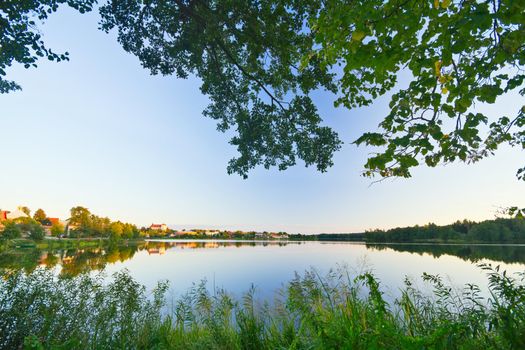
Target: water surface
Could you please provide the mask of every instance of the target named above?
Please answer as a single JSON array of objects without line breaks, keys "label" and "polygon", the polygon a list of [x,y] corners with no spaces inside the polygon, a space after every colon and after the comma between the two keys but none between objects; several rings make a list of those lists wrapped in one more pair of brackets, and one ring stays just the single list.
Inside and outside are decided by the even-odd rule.
[{"label": "water surface", "polygon": [[269,298],[297,273],[314,267],[322,276],[332,269],[344,267],[351,277],[366,271],[372,271],[380,280],[389,299],[398,296],[405,277],[411,278],[423,288],[420,277],[423,273],[438,274],[458,288],[467,283],[474,283],[486,287],[486,277],[476,263],[492,263],[511,273],[525,270],[525,245],[423,245],[419,244],[373,245],[351,242],[327,242],[195,241],[151,241],[128,245],[102,248],[76,249],[48,251],[30,250],[18,250],[0,254],[0,268],[18,269],[22,268],[29,272],[38,266],[55,268],[62,275],[74,275],[89,271],[103,271],[108,275],[126,268],[136,280],[152,289],[159,280],[169,280],[171,287],[171,293],[175,297],[185,292],[194,284],[206,279],[209,288],[223,288],[237,295],[247,290],[254,285],[260,297]]}]

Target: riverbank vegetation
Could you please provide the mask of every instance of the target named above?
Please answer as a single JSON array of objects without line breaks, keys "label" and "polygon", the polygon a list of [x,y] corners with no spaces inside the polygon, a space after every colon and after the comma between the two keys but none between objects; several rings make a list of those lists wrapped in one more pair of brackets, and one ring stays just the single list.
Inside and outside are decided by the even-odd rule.
[{"label": "riverbank vegetation", "polygon": [[477,223],[472,221],[465,220],[456,222],[450,225],[440,226],[433,224],[422,226],[405,227],[386,230],[375,230],[366,232],[364,237],[367,242],[372,242],[391,243],[398,242],[402,243],[415,242],[432,242],[436,243],[443,242],[492,243],[525,243],[525,220],[518,218],[499,218],[492,220],[488,220]]},{"label": "riverbank vegetation", "polygon": [[407,280],[400,298],[391,303],[385,301],[380,283],[373,275],[366,273],[352,279],[345,270],[331,273],[324,277],[313,271],[297,276],[284,287],[272,304],[257,300],[256,292],[252,289],[239,300],[222,290],[208,291],[203,281],[178,300],[166,299],[167,283],[161,283],[151,294],[125,272],[116,273],[108,284],[101,277],[85,274],[75,278],[60,278],[45,270],[39,269],[30,274],[20,272],[4,275],[0,282],[0,348],[51,349],[67,348],[86,349],[300,349],[332,349],[336,348],[369,349],[516,349],[525,347],[525,295],[524,274],[511,276],[489,265],[482,265],[488,276],[490,296],[486,300],[477,286],[467,285],[461,292],[455,292],[438,277],[424,274],[423,279],[434,289],[431,298],[418,290]]},{"label": "riverbank vegetation", "polygon": [[112,221],[107,217],[103,217],[93,214],[86,208],[79,206],[70,209],[69,229],[68,236],[73,238],[80,237],[105,237],[113,239],[128,239],[141,237],[140,231],[135,225],[128,223],[124,223],[120,221]]},{"label": "riverbank vegetation", "polygon": [[62,238],[91,239],[108,239],[113,241],[145,239],[222,240],[280,240],[303,241],[365,241],[371,243],[420,243],[424,242],[433,243],[525,243],[525,221],[521,212],[517,208],[509,208],[504,214],[510,214],[513,218],[500,218],[478,222],[465,220],[442,226],[431,223],[423,226],[401,227],[385,230],[376,229],[362,233],[331,233],[307,234],[280,232],[233,231],[225,230],[194,228],[187,230],[174,230],[163,224],[153,224],[149,227],[138,227],[134,224],[117,221],[113,221],[107,217],[99,216],[92,213],[85,207],[77,206],[70,209],[70,218],[63,222],[56,218],[49,218],[42,209],[38,209],[33,217],[29,216],[30,209],[26,207],[19,207],[24,214],[14,219],[0,219],[0,252],[6,240],[16,240],[20,238],[28,238],[36,242],[41,241],[47,236]]},{"label": "riverbank vegetation", "polygon": [[0,211],[0,224],[0,239],[5,240],[11,240],[21,238],[27,238],[37,241],[43,240],[46,236],[76,238],[107,238],[112,240],[129,239],[138,239],[146,236],[145,228],[139,229],[136,225],[119,221],[113,221],[106,217],[99,216],[92,213],[85,207],[78,206],[71,208],[69,219],[62,221],[57,218],[49,218],[43,209],[37,209],[32,218],[30,209],[24,206],[20,206],[17,213],[13,214],[8,211]]}]

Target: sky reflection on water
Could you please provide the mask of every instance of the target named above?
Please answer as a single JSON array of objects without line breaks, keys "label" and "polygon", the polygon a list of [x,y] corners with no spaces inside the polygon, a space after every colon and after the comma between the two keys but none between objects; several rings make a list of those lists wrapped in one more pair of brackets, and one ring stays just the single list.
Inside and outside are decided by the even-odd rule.
[{"label": "sky reflection on water", "polygon": [[[372,271],[380,280],[387,294],[391,297],[397,296],[406,276],[420,281],[421,273],[439,274],[456,286],[471,282],[485,287],[486,281],[485,276],[475,263],[466,258],[452,255],[456,250],[452,249],[451,253],[443,253],[443,248],[433,246],[427,247],[427,251],[402,251],[403,246],[370,246],[360,243],[332,242],[209,242],[181,242],[159,250],[154,249],[138,251],[131,259],[107,266],[106,272],[112,273],[125,268],[139,281],[149,287],[154,286],[160,279],[169,280],[174,295],[179,295],[189,289],[193,283],[206,279],[210,288],[216,287],[223,288],[238,295],[247,290],[253,284],[261,297],[268,298],[286,282],[292,279],[297,271],[301,273],[313,267],[322,275],[335,268],[344,267],[353,276],[366,271]],[[525,271],[524,260],[503,264],[503,255],[500,261],[480,258],[479,255],[472,258],[477,262],[490,262],[500,265],[509,272]],[[518,246],[513,248],[521,253],[522,257],[525,253],[525,246]],[[439,256],[432,255],[437,247]],[[490,252],[491,248],[484,247],[485,252]]]},{"label": "sky reflection on water", "polygon": [[85,272],[97,273],[101,271],[108,276],[126,268],[134,278],[150,290],[161,280],[169,280],[174,299],[187,291],[195,283],[206,280],[209,289],[222,288],[238,296],[254,285],[259,296],[269,300],[282,285],[294,278],[296,272],[301,273],[313,267],[322,276],[332,269],[345,268],[351,278],[362,272],[371,271],[379,278],[388,300],[398,296],[405,277],[413,278],[418,286],[425,287],[420,278],[423,273],[438,274],[455,286],[462,286],[466,283],[478,284],[483,288],[487,282],[484,274],[476,264],[483,262],[499,265],[510,273],[525,271],[525,245],[492,246],[482,245],[419,245],[407,244],[385,245],[369,245],[362,243],[335,242],[229,241],[201,241],[151,241],[111,247],[105,246],[80,249],[59,249],[53,250],[19,249],[0,254],[0,268],[13,270],[22,269],[29,272],[38,267],[53,268],[64,276],[73,276]]}]

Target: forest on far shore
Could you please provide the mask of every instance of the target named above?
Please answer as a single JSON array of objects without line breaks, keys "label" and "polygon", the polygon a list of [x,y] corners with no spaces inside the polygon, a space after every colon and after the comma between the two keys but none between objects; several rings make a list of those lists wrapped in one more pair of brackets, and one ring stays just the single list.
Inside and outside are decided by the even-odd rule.
[{"label": "forest on far shore", "polygon": [[525,220],[520,218],[499,218],[492,220],[488,220],[480,222],[475,222],[467,220],[459,221],[449,225],[441,226],[432,223],[424,226],[418,226],[395,228],[387,230],[376,230],[365,232],[364,237],[367,242],[387,243],[392,242],[457,242],[486,243],[525,243]]}]

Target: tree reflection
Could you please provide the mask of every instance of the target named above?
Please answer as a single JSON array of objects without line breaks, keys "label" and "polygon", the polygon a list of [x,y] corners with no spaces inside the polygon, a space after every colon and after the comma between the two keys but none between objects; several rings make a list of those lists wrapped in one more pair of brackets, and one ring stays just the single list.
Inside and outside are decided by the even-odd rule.
[{"label": "tree reflection", "polygon": [[103,270],[107,265],[129,260],[138,252],[143,252],[149,255],[161,255],[172,249],[213,249],[227,247],[283,246],[290,244],[301,244],[301,242],[288,243],[284,242],[254,242],[210,241],[141,241],[123,244],[101,242],[98,247],[59,249],[47,249],[27,248],[13,249],[0,254],[0,269],[10,271],[23,270],[28,274],[38,267],[56,268],[58,273],[63,276],[75,276],[85,272]]},{"label": "tree reflection", "polygon": [[[108,242],[101,242],[99,246],[86,248],[50,249],[23,248],[10,250],[0,254],[0,269],[9,271],[23,270],[28,274],[39,266],[56,270],[61,276],[75,276],[82,273],[104,269],[107,265],[126,261],[134,257],[139,252],[150,255],[162,255],[169,252],[177,253],[177,251],[191,249],[217,249],[227,247],[280,247],[292,244],[297,245],[305,242],[283,242],[261,241],[242,242],[238,241],[141,241],[125,244],[112,244]],[[443,255],[452,255],[467,261],[476,262],[482,259],[488,259],[508,263],[525,263],[525,245],[456,245],[380,244],[366,244],[367,249],[374,250],[392,250],[400,252],[408,252],[416,254],[429,254],[437,258]]]},{"label": "tree reflection", "polygon": [[497,262],[512,263],[525,263],[525,245],[457,245],[437,244],[433,245],[429,244],[366,244],[367,248],[373,250],[392,250],[400,252],[407,252],[421,255],[425,254],[429,254],[437,258],[443,255],[449,255],[458,257],[466,261],[477,262],[483,259],[489,259]]}]

